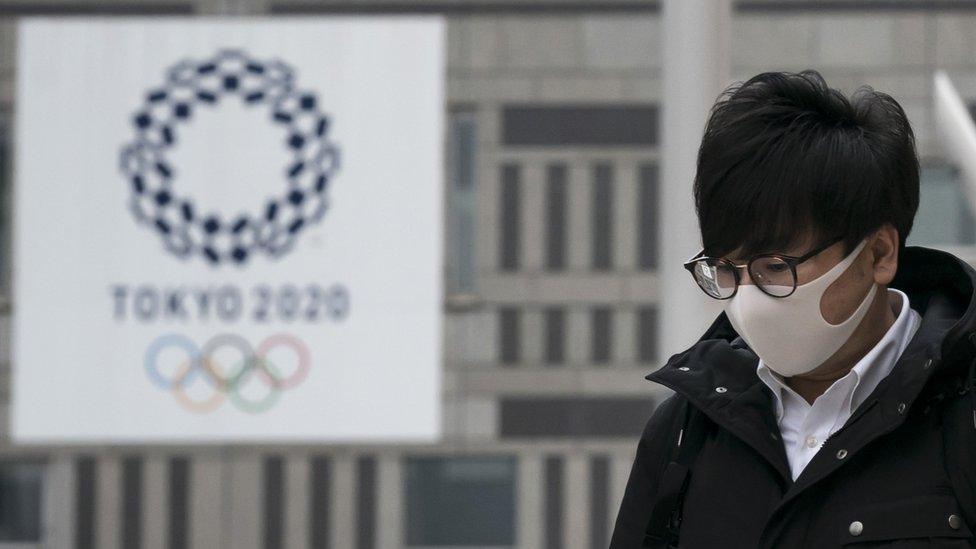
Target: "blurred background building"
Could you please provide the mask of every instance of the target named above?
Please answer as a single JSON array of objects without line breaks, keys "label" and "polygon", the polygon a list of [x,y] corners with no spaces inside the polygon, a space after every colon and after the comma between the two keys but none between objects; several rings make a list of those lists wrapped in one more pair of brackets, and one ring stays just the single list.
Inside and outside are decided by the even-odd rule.
[{"label": "blurred background building", "polygon": [[[663,26],[661,3],[650,0],[50,0],[0,0],[0,201],[3,205],[0,276],[0,548],[279,548],[515,547],[556,549],[606,547],[643,423],[667,392],[642,378],[680,348],[665,348],[658,336],[669,315],[661,309],[662,244],[670,235],[661,221],[665,185],[690,194],[690,182],[661,180]],[[279,16],[443,13],[448,29],[445,228],[444,441],[435,445],[291,446],[87,446],[19,448],[6,437],[9,359],[10,272],[10,183],[17,21],[24,16]],[[932,121],[932,75],[944,68],[965,98],[976,99],[976,2],[969,0],[742,0],[731,4],[731,77],[738,82],[764,70],[818,68],[832,86],[850,92],[863,83],[892,94],[905,108],[915,129],[922,166],[922,202],[910,243],[945,248],[967,259],[976,258],[976,226],[953,165],[943,158]]]}]

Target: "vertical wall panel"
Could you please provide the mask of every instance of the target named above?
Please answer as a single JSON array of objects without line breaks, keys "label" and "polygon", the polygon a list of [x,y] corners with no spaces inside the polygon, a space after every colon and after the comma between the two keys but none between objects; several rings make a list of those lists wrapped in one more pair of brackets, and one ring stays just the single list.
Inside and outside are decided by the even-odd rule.
[{"label": "vertical wall panel", "polygon": [[613,220],[612,231],[613,235],[612,244],[614,248],[613,254],[614,266],[620,271],[629,271],[635,268],[637,264],[638,244],[637,208],[638,200],[638,176],[639,168],[635,165],[618,165],[615,171],[615,178],[613,196]]},{"label": "vertical wall panel", "polygon": [[523,270],[537,271],[544,268],[546,249],[545,231],[547,226],[545,213],[546,205],[546,170],[544,165],[533,163],[524,163],[522,167],[522,204],[520,221],[522,228],[521,232],[523,255]]},{"label": "vertical wall panel", "polygon": [[356,503],[357,493],[356,461],[354,456],[342,454],[335,456],[332,479],[334,488],[331,508],[332,514],[332,549],[353,549],[355,546],[357,527]]},{"label": "vertical wall panel", "polygon": [[626,365],[633,366],[637,358],[637,333],[638,325],[636,310],[629,308],[618,308],[614,311],[613,318],[613,329],[612,327],[614,356],[616,362]]},{"label": "vertical wall panel", "polygon": [[54,548],[66,548],[75,547],[76,491],[76,462],[74,457],[69,455],[57,455],[47,464],[43,486],[43,520],[46,546]]},{"label": "vertical wall panel", "polygon": [[517,546],[521,549],[540,549],[542,546],[545,523],[539,518],[544,516],[544,477],[544,462],[541,456],[534,454],[521,454],[518,459],[516,518],[517,516]]},{"label": "vertical wall panel", "polygon": [[590,360],[590,352],[592,332],[590,324],[590,316],[589,311],[581,307],[571,307],[567,309],[565,338],[566,356],[567,362],[575,366],[584,365]]},{"label": "vertical wall panel", "polygon": [[302,453],[295,453],[285,456],[284,501],[284,546],[288,549],[307,549],[309,540],[309,514],[312,489],[310,485],[311,477],[311,465],[308,454]]},{"label": "vertical wall panel", "polygon": [[588,457],[584,454],[575,453],[566,455],[563,480],[563,512],[564,542],[562,547],[566,549],[590,549],[589,488],[589,480],[590,466]]},{"label": "vertical wall panel", "polygon": [[122,472],[121,464],[117,456],[107,455],[101,457],[98,461],[97,485],[96,490],[99,496],[96,512],[96,544],[99,549],[116,549],[121,547],[119,522],[121,518]]},{"label": "vertical wall panel", "polygon": [[590,164],[583,162],[572,162],[567,166],[566,175],[565,233],[566,263],[568,268],[574,272],[585,272],[591,270],[591,251],[593,234],[591,224],[593,191],[591,181],[592,174]]},{"label": "vertical wall panel", "polygon": [[403,543],[403,536],[404,528],[402,522],[404,499],[402,491],[403,482],[400,456],[396,454],[385,454],[380,456],[378,460],[377,483],[377,521],[376,525],[377,547],[382,548],[402,547]]},{"label": "vertical wall panel", "polygon": [[167,549],[169,540],[169,457],[164,455],[150,455],[145,458],[143,474],[143,549]]},{"label": "vertical wall panel", "polygon": [[545,341],[545,322],[543,310],[537,307],[526,307],[520,309],[521,341],[522,345],[521,356],[521,363],[528,365],[540,364],[544,359]]},{"label": "vertical wall panel", "polygon": [[260,549],[263,540],[262,531],[263,522],[261,518],[263,497],[262,477],[263,465],[262,455],[253,453],[240,453],[233,456],[226,465],[230,468],[224,489],[227,499],[224,507],[227,511],[224,528],[232,549]]},{"label": "vertical wall panel", "polygon": [[222,548],[225,510],[223,501],[226,469],[230,466],[223,463],[220,455],[207,453],[195,455],[190,464],[189,506],[193,511],[189,526],[189,543],[191,549],[208,548]]}]

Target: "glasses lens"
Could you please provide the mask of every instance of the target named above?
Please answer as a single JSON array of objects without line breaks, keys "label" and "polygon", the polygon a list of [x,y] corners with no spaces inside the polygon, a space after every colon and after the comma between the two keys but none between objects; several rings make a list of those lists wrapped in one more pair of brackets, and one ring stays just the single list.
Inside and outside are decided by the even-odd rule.
[{"label": "glasses lens", "polygon": [[697,261],[694,265],[693,274],[698,285],[710,296],[717,299],[724,299],[729,297],[734,293],[736,286],[736,282],[734,270],[731,266],[725,263],[714,259],[707,258]]},{"label": "glasses lens", "polygon": [[787,262],[776,256],[757,257],[752,263],[749,271],[751,280],[769,295],[784,297],[791,294],[794,289],[796,280],[793,270]]}]

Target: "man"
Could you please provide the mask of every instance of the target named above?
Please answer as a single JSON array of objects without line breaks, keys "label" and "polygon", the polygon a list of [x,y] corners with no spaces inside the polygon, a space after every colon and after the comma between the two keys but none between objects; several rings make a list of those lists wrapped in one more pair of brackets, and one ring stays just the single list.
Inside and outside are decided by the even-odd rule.
[{"label": "man", "polygon": [[684,265],[708,298],[723,300],[724,310],[697,342],[646,377],[675,391],[655,411],[644,428],[614,528],[610,549],[679,546],[684,549],[879,547],[976,548],[976,270],[952,255],[932,249],[905,246],[919,202],[918,164],[912,128],[897,101],[864,85],[849,100],[814,71],[763,73],[727,89],[712,109],[699,152],[694,194],[704,249]]}]

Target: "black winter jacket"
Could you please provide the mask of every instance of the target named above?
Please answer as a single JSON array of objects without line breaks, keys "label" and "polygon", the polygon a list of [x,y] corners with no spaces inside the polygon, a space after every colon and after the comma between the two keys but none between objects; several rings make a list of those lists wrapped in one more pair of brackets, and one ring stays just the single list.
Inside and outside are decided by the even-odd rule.
[{"label": "black winter jacket", "polygon": [[976,324],[976,270],[950,253],[919,247],[906,247],[901,255],[897,274],[890,286],[907,293],[911,306],[923,316],[919,328],[892,370],[838,432],[829,437],[794,483],[775,418],[771,391],[756,377],[757,356],[745,345],[722,312],[693,347],[672,356],[663,367],[644,377],[675,390],[651,415],[642,434],[612,534],[610,549],[642,548],[650,513],[662,491],[662,474],[673,456],[687,405],[701,417],[705,435],[692,462],[681,512],[679,547],[684,549],[827,548],[975,548],[976,470]]}]

